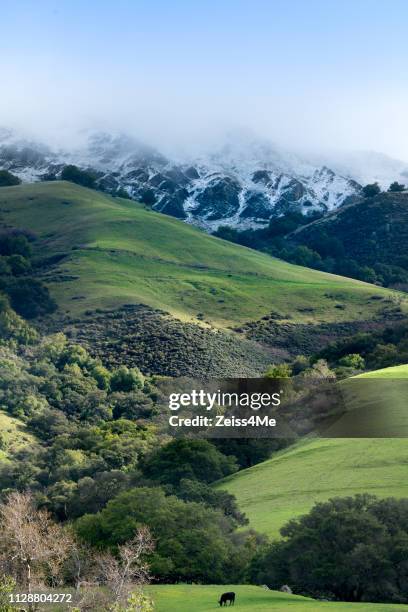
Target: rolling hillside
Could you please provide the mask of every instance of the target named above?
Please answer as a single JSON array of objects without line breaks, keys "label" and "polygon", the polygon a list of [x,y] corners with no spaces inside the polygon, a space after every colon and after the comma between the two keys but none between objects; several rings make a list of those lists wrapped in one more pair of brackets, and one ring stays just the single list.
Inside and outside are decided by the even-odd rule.
[{"label": "rolling hillside", "polygon": [[344,245],[346,254],[361,264],[371,266],[376,264],[401,265],[406,269],[406,247],[408,236],[408,192],[399,193],[382,193],[372,198],[367,198],[338,208],[320,219],[298,229],[291,236],[295,242],[312,245],[317,242],[322,231],[331,239],[339,239]]},{"label": "rolling hillside", "polygon": [[[331,497],[352,495],[366,492],[382,497],[392,496],[408,498],[408,484],[406,478],[408,459],[408,413],[406,400],[408,393],[408,365],[402,365],[366,373],[340,382],[344,398],[349,411],[322,433],[328,438],[301,441],[291,447],[276,454],[272,459],[240,472],[220,482],[217,486],[228,491],[236,496],[239,506],[248,516],[252,527],[273,537],[279,536],[279,528],[290,519],[308,512],[315,502],[327,500]],[[349,438],[351,432],[360,438]]]},{"label": "rolling hillside", "polygon": [[332,437],[344,437],[355,436],[385,438],[389,437],[406,438],[408,443],[408,409],[407,405],[408,389],[408,365],[401,365],[364,373],[349,379],[343,380],[340,384],[345,407],[348,411],[323,432],[322,435]]},{"label": "rolling hillside", "polygon": [[237,594],[235,609],[244,612],[283,612],[287,610],[291,612],[388,612],[407,610],[407,605],[378,604],[368,603],[325,602],[299,596],[286,594],[281,592],[265,590],[261,587],[242,585],[159,585],[147,587],[155,603],[155,611],[161,612],[209,612],[219,607],[217,602],[222,592],[233,591]]},{"label": "rolling hillside", "polygon": [[345,496],[366,492],[382,497],[392,496],[401,497],[408,497],[408,483],[406,478],[408,459],[408,439],[323,439],[305,440],[277,454],[269,460],[242,471],[220,482],[217,487],[227,490],[236,496],[240,509],[246,513],[252,527],[273,537],[278,537],[280,528],[289,520],[308,512],[316,501],[323,501],[335,496]]},{"label": "rolling hillside", "polygon": [[[406,310],[406,300],[396,294],[356,281],[295,266],[254,251],[209,236],[198,230],[170,217],[153,212],[131,201],[112,197],[65,182],[49,182],[6,188],[0,190],[0,220],[3,225],[12,225],[32,231],[39,237],[34,244],[37,255],[42,258],[55,258],[43,272],[62,309],[76,315],[95,308],[113,309],[124,304],[143,304],[164,310],[184,321],[207,321],[216,327],[226,327],[261,318],[273,311],[275,318],[293,323],[313,323],[369,320],[384,312],[384,300],[404,300],[402,309]],[[379,299],[371,299],[374,293]]]},{"label": "rolling hillside", "polygon": [[379,379],[377,378],[386,379],[392,379],[396,380],[401,379],[408,379],[408,364],[404,364],[400,365],[372,371],[364,373],[355,377],[361,379]]}]

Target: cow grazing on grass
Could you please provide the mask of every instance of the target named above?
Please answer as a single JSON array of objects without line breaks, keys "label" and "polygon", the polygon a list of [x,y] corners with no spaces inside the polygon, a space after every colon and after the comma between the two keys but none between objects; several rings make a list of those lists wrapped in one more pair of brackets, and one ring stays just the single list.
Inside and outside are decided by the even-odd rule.
[{"label": "cow grazing on grass", "polygon": [[220,606],[226,606],[228,601],[229,601],[229,605],[234,605],[235,601],[235,593],[233,592],[227,592],[222,594],[220,599],[219,602]]}]

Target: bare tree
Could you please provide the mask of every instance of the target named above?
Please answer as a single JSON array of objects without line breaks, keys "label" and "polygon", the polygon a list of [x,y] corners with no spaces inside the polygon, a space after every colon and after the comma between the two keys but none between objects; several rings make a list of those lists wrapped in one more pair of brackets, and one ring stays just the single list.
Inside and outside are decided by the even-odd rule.
[{"label": "bare tree", "polygon": [[[150,578],[146,555],[154,549],[152,537],[147,527],[139,528],[132,540],[118,547],[116,556],[110,553],[97,554],[77,540],[71,530],[54,522],[47,510],[37,510],[31,493],[12,492],[4,503],[0,504],[0,574],[12,576],[19,588],[23,588],[30,592],[34,586],[39,587],[48,584],[56,585],[63,584],[65,578],[77,585],[80,607],[84,610],[106,609],[119,611],[134,587],[138,587],[132,597],[132,609],[149,610],[148,603],[150,599],[141,592],[141,587],[148,582]],[[100,583],[108,585],[109,590],[95,589]]]},{"label": "bare tree", "polygon": [[154,550],[154,543],[149,530],[145,525],[138,529],[134,537],[129,541],[118,547],[118,552],[116,556],[109,553],[102,554],[96,559],[99,567],[102,580],[109,586],[113,593],[116,601],[121,601],[128,592],[128,587],[136,585],[141,586],[150,580],[149,567],[145,559],[146,555]]},{"label": "bare tree", "polygon": [[74,539],[71,533],[55,523],[47,511],[37,509],[31,493],[14,492],[9,495],[4,503],[0,505],[0,563],[7,572],[15,577],[18,584],[25,587],[30,593],[34,581],[40,585],[47,577],[53,584],[57,584],[62,565],[74,543]]}]

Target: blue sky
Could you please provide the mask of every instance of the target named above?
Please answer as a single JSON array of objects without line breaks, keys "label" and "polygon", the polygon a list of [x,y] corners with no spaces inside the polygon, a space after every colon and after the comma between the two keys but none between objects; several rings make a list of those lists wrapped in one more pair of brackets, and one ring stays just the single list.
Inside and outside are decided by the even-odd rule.
[{"label": "blue sky", "polygon": [[251,0],[189,0],[58,0],[0,0],[0,59],[3,85],[0,100],[0,123],[15,125],[33,131],[47,131],[51,137],[87,126],[126,129],[156,143],[187,143],[215,136],[220,130],[238,127],[248,128],[287,146],[313,149],[334,148],[378,150],[408,160],[408,136],[405,117],[408,106],[407,66],[408,62],[408,3],[404,0]]}]

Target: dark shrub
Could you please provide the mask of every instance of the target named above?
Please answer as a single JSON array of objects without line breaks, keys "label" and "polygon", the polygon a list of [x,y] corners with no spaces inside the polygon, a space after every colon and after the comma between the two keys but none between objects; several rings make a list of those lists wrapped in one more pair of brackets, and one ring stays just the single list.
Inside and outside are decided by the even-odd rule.
[{"label": "dark shrub", "polygon": [[81,185],[85,187],[94,188],[96,178],[94,174],[88,171],[82,170],[74,165],[68,165],[64,167],[61,173],[61,179],[65,180]]},{"label": "dark shrub", "polygon": [[373,197],[381,193],[381,190],[379,185],[378,182],[374,182],[376,183],[368,184],[364,186],[362,191],[365,198]]},{"label": "dark shrub", "polygon": [[11,304],[15,311],[22,316],[28,319],[34,318],[38,316],[54,312],[57,307],[56,303],[50,295],[48,288],[41,282],[35,279],[29,278],[25,278],[16,280],[7,286],[7,292],[10,298]]},{"label": "dark shrub", "polygon": [[226,456],[208,441],[199,439],[177,439],[162,447],[147,460],[144,466],[145,475],[164,484],[179,484],[181,479],[197,480],[205,482],[212,482],[234,472],[238,469],[235,457]]},{"label": "dark shrub", "polygon": [[327,502],[316,504],[309,514],[288,522],[281,530],[282,540],[271,544],[252,564],[252,579],[259,584],[266,584],[271,588],[278,588],[283,584],[290,584],[295,592],[315,596],[321,596],[348,601],[405,602],[408,596],[408,571],[406,561],[408,557],[408,500],[391,498],[380,500],[373,496],[365,494],[352,497],[331,499]]},{"label": "dark shrub", "polygon": [[13,186],[18,185],[22,182],[21,181],[18,177],[6,170],[0,170],[0,187],[7,186]]}]

